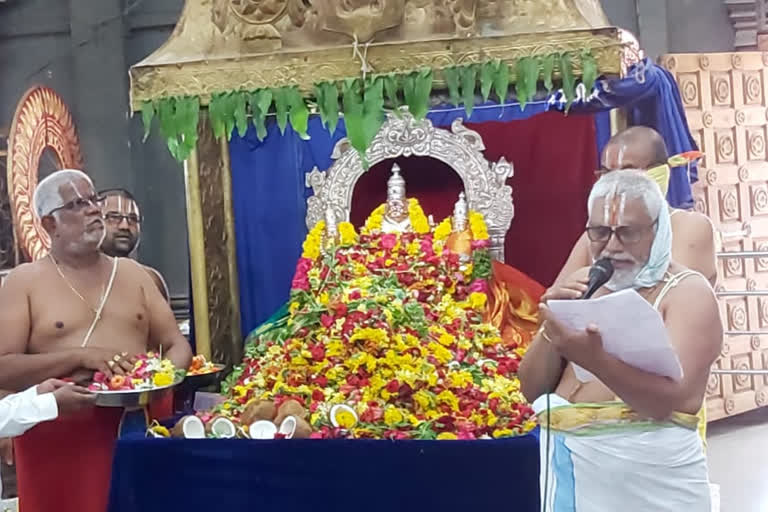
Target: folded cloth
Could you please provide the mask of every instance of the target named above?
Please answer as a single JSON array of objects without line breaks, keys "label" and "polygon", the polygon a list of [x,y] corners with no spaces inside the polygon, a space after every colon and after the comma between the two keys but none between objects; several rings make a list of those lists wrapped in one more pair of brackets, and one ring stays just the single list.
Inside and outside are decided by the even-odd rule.
[{"label": "folded cloth", "polygon": [[674,512],[711,512],[711,502],[707,467],[701,439],[696,430],[697,417],[676,412],[668,421],[658,422],[641,417],[622,402],[610,402],[594,404],[572,404],[555,394],[538,398],[533,405],[542,429],[540,437],[542,512],[549,512]]}]

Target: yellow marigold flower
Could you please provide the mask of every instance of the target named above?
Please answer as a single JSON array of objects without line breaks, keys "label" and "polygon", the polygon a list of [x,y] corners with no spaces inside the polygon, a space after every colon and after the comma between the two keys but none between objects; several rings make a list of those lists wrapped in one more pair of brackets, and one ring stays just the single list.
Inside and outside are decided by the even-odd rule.
[{"label": "yellow marigold flower", "polygon": [[156,373],[153,377],[153,384],[157,387],[167,386],[173,383],[173,375],[168,373]]},{"label": "yellow marigold flower", "polygon": [[349,410],[341,409],[335,413],[334,419],[339,426],[345,429],[349,429],[355,426],[357,422],[356,418]]},{"label": "yellow marigold flower", "polygon": [[417,427],[423,422],[419,418],[412,414],[408,414],[408,421],[413,427]]},{"label": "yellow marigold flower", "polygon": [[436,359],[442,364],[446,364],[453,359],[453,354],[447,349],[441,345],[434,342],[430,342],[428,346],[430,350]]},{"label": "yellow marigold flower", "polygon": [[425,414],[428,420],[433,420],[441,417],[445,414],[444,413],[434,410],[427,410]]},{"label": "yellow marigold flower", "polygon": [[487,425],[491,427],[495,426],[498,422],[498,418],[493,412],[489,410],[488,412],[487,419]]},{"label": "yellow marigold flower", "polygon": [[438,403],[445,404],[449,405],[450,408],[455,411],[459,411],[458,399],[452,392],[448,390],[443,390],[437,397]]},{"label": "yellow marigold flower", "polygon": [[456,440],[459,438],[453,433],[447,432],[443,432],[439,434],[438,433],[437,440]]},{"label": "yellow marigold flower", "polygon": [[335,357],[343,355],[345,353],[345,349],[344,345],[341,341],[337,340],[333,340],[326,345],[326,357]]},{"label": "yellow marigold flower", "polygon": [[411,256],[416,256],[420,255],[421,251],[421,249],[420,244],[414,241],[407,245],[407,254]]},{"label": "yellow marigold flower", "polygon": [[384,412],[384,419],[385,423],[389,426],[394,426],[403,422],[404,421],[404,417],[401,411],[395,407],[391,406],[386,408]]},{"label": "yellow marigold flower", "polygon": [[416,199],[410,199],[408,208],[409,212],[409,219],[414,232],[421,234],[425,234],[430,231],[429,222],[421,207]]},{"label": "yellow marigold flower", "polygon": [[472,292],[469,297],[469,302],[471,307],[476,310],[481,310],[485,308],[487,301],[487,296],[485,293],[477,292]]},{"label": "yellow marigold flower", "polygon": [[326,290],[320,294],[318,298],[318,302],[323,305],[328,305],[328,304],[330,300],[329,294]]},{"label": "yellow marigold flower", "polygon": [[294,301],[293,303],[292,301],[289,307],[289,313],[292,315],[297,311],[300,305],[299,303]]},{"label": "yellow marigold flower", "polygon": [[493,437],[499,439],[497,438],[509,437],[513,435],[514,435],[514,431],[509,429],[504,428],[506,429],[497,429],[493,431],[492,436]]},{"label": "yellow marigold flower", "polygon": [[324,414],[318,411],[316,412],[311,414],[310,419],[310,425],[315,426],[319,425],[323,418]]},{"label": "yellow marigold flower", "polygon": [[432,406],[432,399],[429,393],[423,390],[420,390],[413,394],[412,398],[418,405],[421,409],[425,411],[429,410]]},{"label": "yellow marigold flower", "polygon": [[532,430],[537,426],[537,422],[533,419],[529,419],[524,423],[523,427],[523,431],[527,433],[528,432]]},{"label": "yellow marigold flower", "polygon": [[380,205],[371,213],[366,221],[364,226],[362,230],[363,233],[369,234],[376,231],[380,231],[382,224],[384,212],[386,211],[386,203]]},{"label": "yellow marigold flower", "polygon": [[469,384],[472,384],[473,382],[472,374],[467,371],[462,371],[458,372],[451,372],[447,374],[447,378],[451,387],[458,388],[463,388]]},{"label": "yellow marigold flower", "polygon": [[470,229],[474,240],[485,240],[489,238],[487,226],[483,217],[479,212],[474,211],[470,211],[469,215]]},{"label": "yellow marigold flower", "polygon": [[440,344],[444,345],[445,346],[449,346],[453,345],[455,341],[456,341],[454,336],[446,332],[446,333],[441,334],[438,340]]},{"label": "yellow marigold flower", "polygon": [[386,401],[390,401],[388,400],[394,395],[385,389],[382,389],[380,393],[381,398]]},{"label": "yellow marigold flower", "polygon": [[343,222],[338,225],[338,230],[340,237],[340,244],[343,246],[347,246],[354,245],[357,241],[357,234],[353,225],[349,222]]},{"label": "yellow marigold flower", "polygon": [[247,393],[248,389],[246,386],[238,385],[233,388],[236,397],[239,398],[245,396]]},{"label": "yellow marigold flower", "polygon": [[308,234],[302,246],[303,250],[302,257],[314,260],[320,256],[320,248],[322,241],[322,236],[325,229],[325,222],[321,220],[317,222],[310,232]]},{"label": "yellow marigold flower", "polygon": [[452,222],[450,216],[441,222],[435,229],[433,236],[434,240],[442,241],[446,240],[452,231]]},{"label": "yellow marigold flower", "polygon": [[388,334],[384,329],[370,328],[357,329],[350,338],[350,343],[353,343],[359,340],[365,340],[374,342],[381,346],[388,344],[389,340]]}]

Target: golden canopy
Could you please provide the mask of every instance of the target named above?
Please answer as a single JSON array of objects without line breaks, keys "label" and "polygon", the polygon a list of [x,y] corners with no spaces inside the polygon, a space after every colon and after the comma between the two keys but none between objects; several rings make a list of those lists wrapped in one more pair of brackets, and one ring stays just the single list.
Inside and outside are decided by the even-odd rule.
[{"label": "golden canopy", "polygon": [[590,49],[602,74],[620,74],[621,47],[617,29],[610,27],[599,0],[187,0],[179,22],[169,40],[149,57],[131,68],[132,106],[138,111],[143,101],[172,96],[198,96],[205,105],[212,93],[294,85],[308,93],[316,82],[340,80],[360,75],[362,62],[374,73],[407,72],[422,68],[438,69],[492,59],[513,61],[521,57]]}]

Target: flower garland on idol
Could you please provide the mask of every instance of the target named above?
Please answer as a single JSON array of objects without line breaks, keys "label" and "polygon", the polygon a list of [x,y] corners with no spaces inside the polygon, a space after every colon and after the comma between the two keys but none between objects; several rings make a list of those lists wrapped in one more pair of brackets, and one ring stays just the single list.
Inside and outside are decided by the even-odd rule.
[{"label": "flower garland on idol", "polygon": [[499,331],[483,321],[491,272],[488,232],[481,213],[470,212],[469,225],[473,240],[471,260],[464,262],[445,247],[452,222],[447,218],[433,232],[416,199],[409,200],[409,216],[414,233],[390,234],[380,233],[384,208],[378,208],[371,214],[359,236],[349,222],[339,224],[337,244],[324,248],[325,222],[318,222],[307,236],[292,284],[288,321],[248,339],[245,358],[223,385],[228,398],[212,413],[239,422],[248,407],[269,399],[277,408],[293,399],[305,409],[315,438],[458,439],[497,438],[524,434],[535,426],[532,411],[523,398],[516,374],[524,349],[501,339]]}]

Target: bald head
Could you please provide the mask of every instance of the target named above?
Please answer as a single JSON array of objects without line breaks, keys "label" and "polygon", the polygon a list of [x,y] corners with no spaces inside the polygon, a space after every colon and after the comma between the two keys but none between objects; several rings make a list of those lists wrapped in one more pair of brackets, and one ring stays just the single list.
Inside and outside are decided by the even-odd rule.
[{"label": "bald head", "polygon": [[636,126],[623,131],[612,137],[602,152],[601,166],[604,170],[641,169],[645,170],[666,164],[668,159],[667,149],[664,141],[660,134],[651,128],[640,126]]}]

